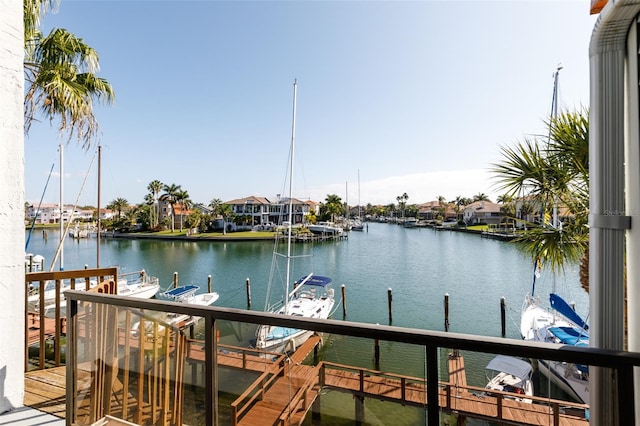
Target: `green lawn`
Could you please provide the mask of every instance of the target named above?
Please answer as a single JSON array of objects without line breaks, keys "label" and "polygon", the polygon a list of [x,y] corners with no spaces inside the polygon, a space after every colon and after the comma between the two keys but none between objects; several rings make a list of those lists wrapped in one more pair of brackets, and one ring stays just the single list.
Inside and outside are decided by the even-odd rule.
[{"label": "green lawn", "polygon": [[466,229],[474,231],[480,231],[478,232],[487,231],[488,229],[488,225],[484,224],[486,225],[476,225],[468,226]]},{"label": "green lawn", "polygon": [[[259,239],[274,238],[275,233],[271,231],[251,231],[229,232],[223,235],[222,231],[192,234],[188,236],[195,239],[200,238],[214,238],[237,239],[241,239],[254,238]],[[141,232],[137,234],[153,236],[153,235],[164,236],[182,237],[187,236],[187,230],[180,231],[176,230],[172,233],[170,229],[157,232]]]}]

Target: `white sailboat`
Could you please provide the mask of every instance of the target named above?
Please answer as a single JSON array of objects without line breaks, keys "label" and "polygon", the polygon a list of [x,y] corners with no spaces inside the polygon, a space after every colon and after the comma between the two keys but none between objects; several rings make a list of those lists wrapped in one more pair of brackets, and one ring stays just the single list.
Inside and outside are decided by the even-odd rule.
[{"label": "white sailboat", "polygon": [[[537,259],[534,268],[532,291],[525,298],[521,313],[521,319],[520,330],[522,339],[534,342],[548,342],[573,346],[589,346],[588,324],[575,312],[573,308],[556,293],[556,278],[554,273],[552,277],[552,288],[549,301],[550,308],[543,306],[535,292],[536,279],[540,276],[541,265]],[[583,403],[589,403],[589,375],[587,366],[556,361],[538,360],[538,367],[544,375],[574,399]],[[556,115],[557,103],[557,87],[559,67],[555,74],[552,108],[552,117]],[[558,219],[557,206],[554,206],[551,227],[558,231],[562,231],[562,224]]]},{"label": "white sailboat", "polygon": [[[572,307],[555,292],[555,275],[553,279],[553,288],[549,296],[550,308],[543,306],[539,297],[535,295],[535,288],[536,280],[540,274],[540,266],[536,265],[533,281],[532,292],[526,295],[521,313],[520,333],[523,340],[535,342],[543,342],[574,346],[589,346],[588,324],[574,311]],[[589,378],[587,366],[557,361],[539,359],[537,363],[539,369],[548,379],[577,401],[584,403],[589,403]]]},{"label": "white sailboat", "polygon": [[358,172],[358,215],[357,219],[353,221],[351,228],[351,230],[356,231],[363,231],[364,229],[364,224],[362,223],[361,212],[360,188],[360,180],[359,169]]},{"label": "white sailboat", "polygon": [[[292,220],[293,206],[292,201],[294,160],[297,81],[294,81],[292,132],[290,151],[289,174],[289,202],[288,221],[286,221],[287,235],[287,249],[286,254],[277,253],[277,238],[267,294],[266,310],[274,313],[307,318],[328,318],[334,306],[334,293],[331,287],[331,279],[327,277],[317,276],[312,273],[304,276],[295,282],[293,290],[289,290],[291,270],[291,262]],[[294,328],[266,325],[260,325],[256,331],[256,348],[264,351],[280,353],[292,351],[309,338],[313,333],[312,331]],[[286,261],[285,288],[284,300],[281,304],[270,307],[271,288],[274,283],[274,273],[273,269],[280,257],[285,257]]]},{"label": "white sailboat", "polygon": [[[147,275],[144,269],[140,271],[122,274],[118,275],[117,286],[117,295],[140,298],[153,298],[160,289],[159,278]],[[66,234],[70,232],[70,226],[73,219],[73,215],[86,181],[86,176],[66,227],[64,227],[62,190],[63,186],[63,146],[60,145],[60,220],[60,239],[58,247],[51,265],[50,272],[53,271],[56,261],[60,259],[60,270],[64,270],[64,242]],[[56,294],[55,283],[49,280],[42,289],[44,296],[45,317],[55,312]],[[97,154],[98,160],[98,211],[97,254],[96,267],[100,268],[100,189],[101,146],[98,146]],[[40,287],[28,289],[28,302],[30,309],[38,310],[40,301]],[[61,284],[59,305],[63,315],[65,315],[66,307],[66,299],[62,296],[65,291],[71,289],[71,283],[66,281]],[[75,238],[79,237],[79,231],[85,231],[85,238],[88,233],[87,229],[80,230],[76,223],[75,228]],[[90,280],[89,289],[98,285],[98,280]],[[78,284],[73,288],[77,290],[85,290],[87,286]],[[89,166],[89,171],[94,162],[93,158]]]}]

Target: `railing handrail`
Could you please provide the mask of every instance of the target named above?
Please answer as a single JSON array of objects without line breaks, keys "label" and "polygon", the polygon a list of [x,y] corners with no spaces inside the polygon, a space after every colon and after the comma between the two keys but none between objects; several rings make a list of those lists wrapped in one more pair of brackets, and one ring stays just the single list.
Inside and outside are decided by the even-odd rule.
[{"label": "railing handrail", "polygon": [[276,314],[213,306],[197,306],[181,303],[150,299],[143,299],[105,294],[96,294],[80,291],[67,290],[64,295],[70,300],[109,304],[122,307],[160,311],[203,317],[210,317],[214,320],[222,320],[258,324],[277,325],[325,333],[411,344],[429,347],[445,348],[495,354],[508,352],[511,356],[571,362],[616,369],[640,366],[640,353],[588,347],[579,347],[542,342],[535,342],[512,339],[400,327],[326,319],[303,318]]},{"label": "railing handrail", "polygon": [[[97,294],[75,290],[64,292],[70,306],[68,350],[69,364],[73,372],[75,365],[75,322],[80,302],[134,309],[146,309],[202,317],[205,321],[205,385],[207,397],[215,407],[217,389],[215,369],[217,358],[215,337],[216,321],[221,320],[245,323],[273,325],[308,330],[323,333],[423,346],[425,352],[426,376],[432,378],[426,382],[426,405],[437,409],[427,411],[427,423],[437,425],[439,421],[438,351],[443,348],[493,354],[507,354],[518,357],[552,360],[608,368],[617,378],[617,391],[619,396],[616,407],[609,408],[616,411],[621,424],[635,424],[635,411],[632,403],[634,396],[634,382],[633,367],[640,366],[640,353],[588,347],[577,347],[541,342],[534,342],[511,339],[407,328],[332,320],[314,319],[212,306],[198,306],[174,302],[133,298],[106,294]],[[214,407],[207,405],[205,411],[206,423],[212,425],[217,424]],[[74,399],[73,374],[67,376],[67,399]],[[75,403],[67,404],[69,419],[73,419]]]},{"label": "railing handrail", "polygon": [[[295,395],[290,399],[289,403],[283,410],[279,418],[279,424],[283,425],[288,424],[287,420],[291,418],[292,414],[296,412],[301,403],[306,400],[306,394],[313,386],[317,379],[316,376],[309,376],[304,382],[297,391]],[[317,367],[310,367],[308,368],[319,368]]]}]

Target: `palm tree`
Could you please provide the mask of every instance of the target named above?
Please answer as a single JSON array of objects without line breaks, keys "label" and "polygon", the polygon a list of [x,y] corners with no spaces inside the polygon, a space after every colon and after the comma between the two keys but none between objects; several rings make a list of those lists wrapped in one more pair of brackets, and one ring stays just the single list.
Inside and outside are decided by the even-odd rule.
[{"label": "palm tree", "polygon": [[122,198],[118,198],[116,199],[111,201],[107,206],[107,208],[113,210],[117,211],[117,216],[119,220],[123,215],[123,211],[127,210],[129,206],[129,202],[126,199]]},{"label": "palm tree", "polygon": [[95,73],[99,70],[99,59],[96,51],[85,43],[82,39],[64,29],[54,29],[45,37],[39,29],[42,16],[54,7],[56,0],[23,0],[25,41],[24,72],[26,84],[25,101],[25,132],[28,132],[32,123],[37,120],[36,115],[41,114],[47,121],[60,120],[59,130],[60,134],[67,133],[69,140],[75,135],[84,148],[89,148],[91,142],[98,133],[98,123],[94,115],[93,106],[94,101],[110,104],[114,101],[114,91],[108,81],[97,77]]},{"label": "palm tree", "polygon": [[219,210],[223,203],[221,199],[215,198],[216,199],[212,199],[209,204],[208,207],[210,207],[213,213],[217,215],[218,213],[219,215]]},{"label": "palm tree", "polygon": [[454,200],[454,206],[456,214],[456,220],[460,221],[460,213],[462,206],[467,205],[465,204],[465,200],[462,196],[458,195]]},{"label": "palm tree", "polygon": [[175,211],[174,206],[177,201],[177,195],[182,189],[180,185],[173,184],[169,185],[165,184],[163,187],[164,194],[160,196],[159,200],[169,203],[171,207],[171,231],[173,234],[174,230],[174,225]]},{"label": "palm tree", "polygon": [[226,218],[231,212],[230,206],[223,204],[222,200],[216,198],[211,200],[208,206],[211,208],[214,218],[221,216],[223,219],[223,235],[226,235]]},{"label": "palm tree", "polygon": [[186,212],[191,208],[192,204],[191,200],[190,200],[188,192],[185,190],[179,190],[175,195],[176,202],[181,205],[180,224],[180,232],[182,232],[183,226],[183,218]]},{"label": "palm tree", "polygon": [[406,203],[409,198],[408,194],[406,192],[396,197],[396,201],[398,202],[398,207],[401,212],[402,217],[403,219],[405,215],[405,211]]},{"label": "palm tree", "polygon": [[158,224],[158,218],[159,214],[158,209],[159,208],[158,203],[158,199],[159,195],[163,188],[163,184],[158,180],[153,180],[148,184],[147,189],[152,196],[153,200],[153,206],[152,227],[156,227]]},{"label": "palm tree", "polygon": [[321,216],[325,218],[330,217],[332,221],[335,220],[335,216],[340,214],[343,210],[343,206],[341,198],[337,195],[333,194],[327,196],[324,203],[320,207]]},{"label": "palm tree", "polygon": [[481,192],[473,196],[473,201],[490,201],[489,197],[485,194]]},{"label": "palm tree", "polygon": [[446,211],[448,207],[448,203],[446,202],[446,198],[441,195],[437,197],[438,203],[438,210],[440,214],[442,220],[444,221],[446,213]]},{"label": "palm tree", "polygon": [[491,166],[500,189],[505,190],[507,195],[526,197],[539,206],[542,214],[549,215],[554,207],[560,206],[568,212],[561,226],[548,226],[529,229],[517,240],[525,252],[529,253],[533,260],[538,259],[550,265],[552,270],[561,270],[566,262],[581,260],[581,284],[588,290],[588,276],[584,270],[588,265],[588,128],[588,110],[584,110],[573,112],[565,112],[551,119],[546,123],[549,129],[549,136],[527,139],[511,148],[502,147],[503,161]]}]

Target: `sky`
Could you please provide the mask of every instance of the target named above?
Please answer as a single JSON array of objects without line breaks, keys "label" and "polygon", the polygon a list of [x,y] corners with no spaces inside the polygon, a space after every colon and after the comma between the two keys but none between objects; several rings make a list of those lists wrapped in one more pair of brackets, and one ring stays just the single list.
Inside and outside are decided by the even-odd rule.
[{"label": "sky", "polygon": [[56,122],[43,121],[33,125],[25,138],[25,200],[32,203],[56,203],[60,198],[60,144],[63,148],[63,200],[67,204],[98,205],[97,144],[101,145],[101,207],[120,197],[134,204],[143,202],[150,181],[181,185],[194,202],[208,204],[213,198],[225,201],[254,195],[270,198],[288,194],[288,158],[292,135],[293,83],[297,79],[293,197],[321,202],[334,193],[351,204],[390,204],[406,192],[409,204],[421,204],[443,196],[448,200],[485,193],[494,201],[500,193],[490,166],[501,161],[501,147],[511,146],[533,135],[544,135],[552,100],[554,71],[560,66],[558,100],[560,110],[574,111],[589,106],[589,44],[596,17],[589,14],[590,0],[522,1],[261,1],[61,0],[58,10],[45,16],[42,29],[67,28],[96,50],[100,59],[99,76],[108,80],[115,90],[115,104],[94,106],[100,128],[99,137],[88,150],[58,134]]}]

